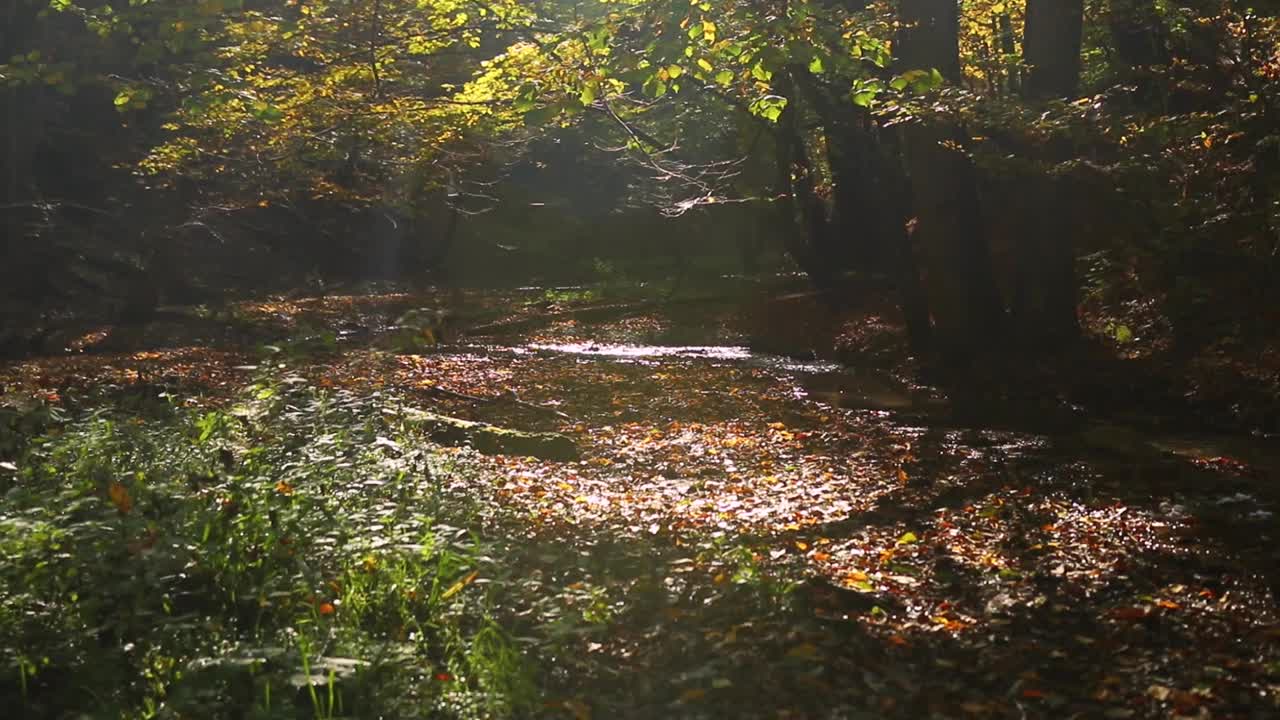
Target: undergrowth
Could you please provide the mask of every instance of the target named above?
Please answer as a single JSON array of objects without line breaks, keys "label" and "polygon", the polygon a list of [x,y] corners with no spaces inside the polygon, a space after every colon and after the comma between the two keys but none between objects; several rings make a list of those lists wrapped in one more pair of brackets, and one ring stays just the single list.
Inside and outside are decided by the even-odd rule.
[{"label": "undergrowth", "polygon": [[0,419],[0,559],[0,700],[26,717],[162,718],[506,717],[527,715],[541,704],[531,661],[494,616],[508,583],[490,542],[481,536],[475,505],[449,488],[462,469],[423,440],[388,397],[315,392],[297,378],[275,375],[260,382],[233,408],[211,411],[186,407],[172,398],[159,402],[86,402],[64,415],[41,407],[7,411]]}]

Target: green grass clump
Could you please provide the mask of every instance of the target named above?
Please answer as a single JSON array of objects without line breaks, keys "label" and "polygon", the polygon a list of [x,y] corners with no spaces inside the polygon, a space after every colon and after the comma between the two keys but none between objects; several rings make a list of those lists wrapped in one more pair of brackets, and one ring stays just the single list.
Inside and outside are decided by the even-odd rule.
[{"label": "green grass clump", "polygon": [[26,717],[160,718],[503,717],[526,715],[540,703],[529,663],[491,612],[504,586],[468,501],[448,492],[453,468],[419,437],[387,398],[317,393],[296,378],[258,383],[238,406],[213,412],[172,405],[103,403],[65,415],[30,409],[6,417],[0,455],[0,663],[0,699]]}]

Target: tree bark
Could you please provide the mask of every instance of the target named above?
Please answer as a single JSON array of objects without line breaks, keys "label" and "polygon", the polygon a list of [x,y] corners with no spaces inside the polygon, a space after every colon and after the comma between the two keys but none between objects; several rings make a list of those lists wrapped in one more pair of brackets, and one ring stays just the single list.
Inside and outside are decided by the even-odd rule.
[{"label": "tree bark", "polygon": [[1034,99],[1069,97],[1077,93],[1080,75],[1083,22],[1083,0],[1028,0],[1024,33],[1024,54],[1026,62],[1030,66],[1024,87],[1024,95]]},{"label": "tree bark", "polygon": [[[1075,259],[1070,212],[1062,182],[1050,173],[1036,173],[1019,191],[1028,199],[1029,211],[1025,231],[1016,240],[1014,291],[1011,303],[1011,318],[1020,341],[1041,349],[1056,347],[1077,337],[1079,332],[1077,312],[1078,292],[1074,268]],[[1024,86],[1024,95],[1031,101],[1074,96],[1079,86],[1083,24],[1083,0],[1028,0],[1024,42],[1025,61],[1030,67]]]},{"label": "tree bark", "polygon": [[[961,368],[989,346],[1003,328],[1003,309],[992,271],[990,252],[983,233],[975,168],[958,144],[962,137],[956,129],[940,123],[916,122],[903,129],[906,166],[910,180],[914,215],[913,236],[923,250],[925,287],[933,322],[933,340],[945,363]],[[902,0],[900,7],[903,26],[896,47],[900,71],[934,68],[953,83],[960,80],[958,48],[958,4],[952,0]]]},{"label": "tree bark", "polygon": [[958,4],[953,0],[901,0],[899,13],[902,24],[895,47],[896,59],[903,69],[937,69],[949,82],[958,83],[962,79],[959,58],[959,25]]},{"label": "tree bark", "polygon": [[931,124],[916,123],[905,128],[904,136],[915,218],[913,236],[923,251],[925,286],[933,321],[935,345],[949,365],[962,366],[988,347],[1003,330],[1003,308],[995,282],[979,209],[976,172],[969,158],[958,146],[959,135],[953,128]]},{"label": "tree bark", "polygon": [[1153,0],[1110,0],[1110,13],[1108,21],[1113,46],[1118,63],[1127,69],[1141,69],[1153,65],[1162,64],[1168,60],[1168,52],[1164,42],[1164,26]]},{"label": "tree bark", "polygon": [[791,83],[785,83],[782,88],[790,100],[773,133],[776,148],[777,172],[775,192],[778,199],[778,220],[787,252],[817,289],[828,292],[837,289],[839,271],[821,257],[819,250],[825,243],[826,223],[820,207],[821,200],[814,195],[811,177],[812,172],[799,126],[797,88]]}]

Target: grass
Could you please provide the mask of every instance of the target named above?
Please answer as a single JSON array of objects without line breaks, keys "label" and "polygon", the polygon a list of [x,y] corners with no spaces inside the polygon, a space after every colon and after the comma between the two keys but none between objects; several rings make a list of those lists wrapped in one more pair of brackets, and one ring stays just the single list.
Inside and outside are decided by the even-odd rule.
[{"label": "grass", "polygon": [[41,406],[7,410],[0,416],[3,502],[0,512],[0,698],[29,717],[91,716],[117,718],[237,717],[278,718],[358,716],[487,718],[526,715],[540,702],[530,662],[493,615],[509,586],[493,559],[498,550],[481,536],[476,507],[448,490],[457,467],[422,440],[387,398],[316,393],[296,378],[276,375],[253,386],[242,402],[224,410],[197,410],[175,402],[83,401],[65,415]]}]

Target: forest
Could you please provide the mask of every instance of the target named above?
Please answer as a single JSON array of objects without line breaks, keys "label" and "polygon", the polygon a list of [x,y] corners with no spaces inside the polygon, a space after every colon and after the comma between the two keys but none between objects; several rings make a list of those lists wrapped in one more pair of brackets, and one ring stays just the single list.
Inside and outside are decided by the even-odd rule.
[{"label": "forest", "polygon": [[0,27],[0,697],[13,718],[144,720],[500,719],[1260,719],[1280,717],[1280,82],[1280,0],[5,0]]}]

